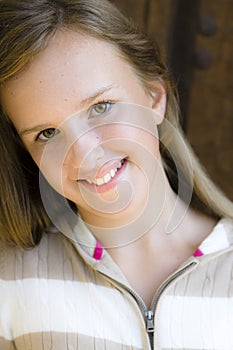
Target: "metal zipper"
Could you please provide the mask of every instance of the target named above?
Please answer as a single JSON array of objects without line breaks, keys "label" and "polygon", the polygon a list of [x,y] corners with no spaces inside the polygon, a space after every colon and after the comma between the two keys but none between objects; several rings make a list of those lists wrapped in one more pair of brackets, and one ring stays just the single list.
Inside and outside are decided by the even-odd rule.
[{"label": "metal zipper", "polygon": [[186,265],[171,275],[168,279],[164,281],[158,289],[153,298],[150,308],[148,309],[142,298],[132,289],[121,283],[116,281],[112,278],[104,273],[101,274],[107,278],[107,279],[112,281],[112,283],[119,287],[120,286],[131,294],[137,302],[140,310],[143,316],[145,323],[145,328],[148,334],[149,339],[152,350],[154,349],[154,336],[155,326],[154,321],[155,313],[157,306],[160,297],[168,286],[176,279],[182,275],[188,270],[192,267],[197,266],[197,260],[195,260]]},{"label": "metal zipper", "polygon": [[156,307],[158,302],[161,295],[171,282],[172,282],[180,276],[182,275],[193,266],[193,267],[197,265],[197,261],[193,261],[191,262],[182,268],[171,275],[168,279],[164,281],[158,289],[152,301],[151,306],[151,311],[152,309],[155,314]]},{"label": "metal zipper", "polygon": [[174,273],[166,280],[160,286],[155,294],[151,304],[150,309],[145,312],[146,329],[150,339],[151,345],[151,349],[153,350],[154,348],[154,339],[155,324],[154,320],[157,306],[160,298],[163,293],[168,286],[175,280],[182,275],[188,270],[192,267],[196,266],[197,265],[197,261],[193,261],[188,264],[179,270]]},{"label": "metal zipper", "polygon": [[146,331],[149,333],[154,332],[154,314],[153,310],[148,310],[145,312],[146,326]]}]

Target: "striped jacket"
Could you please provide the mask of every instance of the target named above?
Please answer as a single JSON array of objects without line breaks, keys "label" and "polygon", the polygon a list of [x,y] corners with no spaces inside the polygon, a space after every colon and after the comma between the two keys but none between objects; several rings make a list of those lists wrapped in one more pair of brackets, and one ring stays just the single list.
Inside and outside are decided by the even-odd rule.
[{"label": "striped jacket", "polygon": [[32,250],[24,251],[20,249],[5,247],[2,243],[0,249],[0,350],[137,350],[141,349],[204,350],[233,350],[233,223],[223,218],[216,226],[213,231],[199,248],[205,255],[198,257],[192,257],[159,288],[154,298],[151,310],[147,310],[142,300],[131,288],[124,276],[106,251],[96,248],[94,238],[80,220],[73,234],[85,238],[85,243],[69,238],[57,232],[45,233],[40,244]]}]

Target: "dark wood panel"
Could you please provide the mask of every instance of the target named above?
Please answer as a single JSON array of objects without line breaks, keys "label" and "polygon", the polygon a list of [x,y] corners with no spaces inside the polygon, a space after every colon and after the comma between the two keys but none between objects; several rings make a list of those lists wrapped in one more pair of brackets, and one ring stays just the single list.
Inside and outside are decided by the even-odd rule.
[{"label": "dark wood panel", "polygon": [[172,17],[173,7],[173,1],[175,0],[154,0],[156,1],[151,0],[150,3],[149,7],[149,11],[148,22],[146,26],[148,34],[157,41],[164,51],[164,53],[167,52],[167,48],[168,34],[170,25],[170,21]]},{"label": "dark wood panel", "polygon": [[233,2],[229,0],[214,1],[202,0],[201,5],[201,9],[202,27],[208,29],[208,22],[210,32],[212,27],[212,35],[203,35],[203,29],[197,37],[197,48],[200,55],[201,63],[208,69],[196,69],[193,82],[189,107],[189,113],[187,135],[200,158],[206,166],[212,177],[233,200],[232,172],[233,170],[233,66],[232,62],[233,58],[233,47],[232,43],[233,33]]}]

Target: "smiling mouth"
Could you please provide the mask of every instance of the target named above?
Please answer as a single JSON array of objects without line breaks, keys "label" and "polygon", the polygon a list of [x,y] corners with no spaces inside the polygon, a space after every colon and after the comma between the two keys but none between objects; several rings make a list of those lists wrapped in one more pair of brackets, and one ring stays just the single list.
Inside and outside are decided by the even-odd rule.
[{"label": "smiling mouth", "polygon": [[116,167],[111,169],[105,176],[98,178],[92,181],[88,179],[85,180],[89,183],[89,184],[97,186],[101,186],[105,184],[107,184],[115,177],[118,172],[123,166],[127,159],[125,158],[121,160]]}]

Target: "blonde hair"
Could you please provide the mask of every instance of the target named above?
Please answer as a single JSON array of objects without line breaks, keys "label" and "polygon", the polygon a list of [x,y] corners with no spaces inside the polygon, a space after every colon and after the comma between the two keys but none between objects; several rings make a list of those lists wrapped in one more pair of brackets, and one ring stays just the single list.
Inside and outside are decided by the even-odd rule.
[{"label": "blonde hair", "polygon": [[[233,205],[216,187],[206,174],[185,138],[179,125],[179,110],[176,95],[166,66],[161,57],[158,47],[139,31],[133,22],[122,15],[117,8],[105,0],[1,0],[0,5],[0,84],[22,71],[39,52],[45,48],[58,29],[63,28],[78,30],[108,42],[115,46],[132,67],[146,88],[156,79],[162,81],[166,89],[167,97],[166,119],[174,126],[174,131],[168,131],[165,123],[160,126],[161,153],[168,178],[173,189],[178,193],[178,166],[184,177],[187,186],[191,187],[193,182],[193,192],[191,200],[191,206],[217,218],[223,216],[233,218]],[[0,208],[0,225],[1,239],[23,248],[28,248],[38,244],[43,233],[52,225],[43,206],[39,190],[39,171],[20,139],[13,125],[0,107]],[[184,145],[188,150],[188,156],[191,160],[193,172],[192,180],[187,170],[186,157],[183,157]],[[168,150],[173,149],[172,156]]]}]

